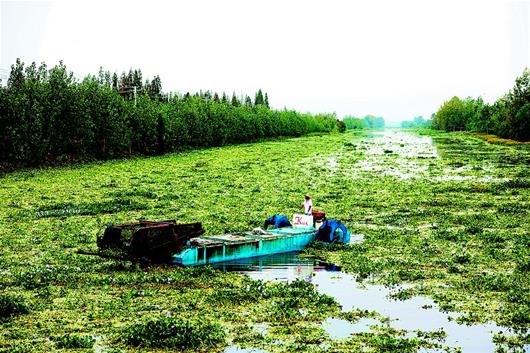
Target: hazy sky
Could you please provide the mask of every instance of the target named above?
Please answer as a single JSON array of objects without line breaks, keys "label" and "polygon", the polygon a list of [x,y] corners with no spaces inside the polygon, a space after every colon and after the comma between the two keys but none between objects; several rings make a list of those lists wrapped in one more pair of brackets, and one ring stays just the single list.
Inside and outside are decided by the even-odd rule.
[{"label": "hazy sky", "polygon": [[514,80],[530,62],[530,3],[526,1],[494,0],[470,1],[395,1],[302,1],[205,0],[201,1],[96,2],[92,1],[46,2],[0,2],[0,69],[8,69],[18,56],[27,63],[45,61],[50,67],[62,59],[70,70],[81,76],[98,71],[99,67],[119,72],[133,68],[141,68],[145,76],[161,75],[164,91],[196,91],[200,89],[253,94],[259,87],[268,92],[273,107],[315,112],[337,112],[338,116],[376,114],[390,121],[409,119],[417,115],[429,116],[446,100],[454,96],[482,96],[489,101],[495,100],[513,86]]}]

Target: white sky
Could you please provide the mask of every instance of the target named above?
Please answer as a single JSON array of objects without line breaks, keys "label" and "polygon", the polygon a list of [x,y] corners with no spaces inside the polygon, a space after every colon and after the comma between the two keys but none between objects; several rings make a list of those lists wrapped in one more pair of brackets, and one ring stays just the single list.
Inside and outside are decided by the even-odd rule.
[{"label": "white sky", "polygon": [[391,121],[410,119],[417,115],[429,116],[446,100],[454,96],[482,96],[489,101],[495,100],[512,87],[515,79],[530,62],[530,2],[503,0],[378,1],[244,0],[202,0],[190,1],[95,2],[91,1],[49,2],[0,2],[0,69],[8,69],[18,56],[27,63],[44,61],[51,67],[61,59],[79,76],[97,72],[100,66],[119,73],[130,68],[141,68],[145,77],[160,74],[164,91],[187,91],[210,90],[253,94],[259,87],[268,92],[272,106],[315,112],[337,112],[338,116],[375,114]]}]

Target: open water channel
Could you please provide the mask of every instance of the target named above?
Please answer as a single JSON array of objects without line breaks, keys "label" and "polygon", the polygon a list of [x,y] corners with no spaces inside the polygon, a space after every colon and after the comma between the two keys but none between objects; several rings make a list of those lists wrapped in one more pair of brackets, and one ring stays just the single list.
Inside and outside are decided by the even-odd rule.
[{"label": "open water channel", "polygon": [[[449,314],[440,311],[437,306],[431,299],[424,297],[416,297],[406,300],[396,300],[389,297],[390,292],[395,292],[396,288],[388,288],[382,285],[369,284],[357,282],[354,276],[340,271],[336,266],[319,263],[312,259],[301,258],[297,253],[290,253],[250,259],[216,265],[220,269],[227,271],[234,271],[241,272],[256,280],[271,281],[293,281],[299,279],[307,281],[313,284],[318,292],[332,296],[342,307],[343,312],[355,309],[375,311],[391,319],[384,323],[375,319],[363,318],[354,323],[338,318],[329,318],[323,322],[322,326],[332,339],[343,339],[355,334],[371,331],[375,325],[389,325],[395,328],[411,331],[417,330],[432,331],[443,329],[447,335],[442,345],[455,348],[460,348],[462,353],[493,353],[497,349],[492,337],[496,333],[510,331],[491,323],[476,325],[467,325],[459,324],[452,319]],[[223,353],[263,353],[266,351],[255,349],[243,349],[232,345]],[[441,350],[422,350],[423,353],[441,352]],[[523,352],[530,352],[530,344],[523,348]],[[266,325],[259,330],[266,331]]]}]

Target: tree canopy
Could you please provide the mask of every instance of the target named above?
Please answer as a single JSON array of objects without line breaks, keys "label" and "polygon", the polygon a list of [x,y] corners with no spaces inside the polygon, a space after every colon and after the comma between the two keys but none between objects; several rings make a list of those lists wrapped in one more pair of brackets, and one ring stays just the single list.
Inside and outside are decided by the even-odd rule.
[{"label": "tree canopy", "polygon": [[244,99],[244,104],[233,94],[230,100],[226,94],[206,91],[190,94],[167,94],[163,92],[160,76],[156,76],[151,80],[144,78],[139,68],[120,75],[100,69],[97,76],[89,75],[79,82],[62,62],[50,69],[44,64],[37,66],[34,62],[27,67],[18,59],[14,64],[6,87],[0,87],[0,166],[29,166],[60,162],[121,157],[136,154],[151,155],[197,147],[217,146],[279,136],[298,136],[312,132],[328,132],[340,129],[333,114],[316,114],[300,113],[293,110],[273,110],[268,107],[268,95],[260,90],[256,93],[254,103],[248,94]]},{"label": "tree canopy", "polygon": [[470,97],[461,100],[459,97],[454,97],[443,103],[434,116],[432,123],[433,128],[449,131],[464,130],[478,132],[493,133],[503,137],[509,138],[521,141],[530,141],[530,71],[526,68],[522,74],[516,79],[514,87],[504,96],[498,99],[495,103],[491,104],[485,103],[481,97],[475,99]]},{"label": "tree canopy", "polygon": [[377,117],[373,115],[367,115],[363,118],[358,118],[354,116],[347,116],[343,119],[344,125],[345,123],[347,129],[379,129],[385,127],[385,121],[383,117]]}]

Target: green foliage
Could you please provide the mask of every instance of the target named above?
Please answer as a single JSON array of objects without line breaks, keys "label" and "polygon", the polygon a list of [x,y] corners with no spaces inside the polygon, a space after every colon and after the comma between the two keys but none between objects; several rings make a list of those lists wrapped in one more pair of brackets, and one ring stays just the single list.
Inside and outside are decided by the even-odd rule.
[{"label": "green foliage", "polygon": [[235,107],[240,106],[241,104],[241,103],[236,96],[234,92],[231,99],[231,105]]},{"label": "green foliage", "polygon": [[477,99],[468,98],[463,100],[455,96],[443,104],[437,112],[434,117],[432,124],[433,128],[441,129],[447,131],[460,131],[474,128],[480,125],[480,120],[482,108],[484,104],[481,98]]},{"label": "green foliage", "polygon": [[401,127],[404,128],[427,128],[431,127],[431,120],[427,120],[422,116],[417,116],[411,121],[402,121],[401,123]]},{"label": "green foliage", "polygon": [[525,69],[520,77],[517,78],[515,85],[511,91],[504,97],[505,105],[503,124],[503,128],[500,132],[501,136],[523,141],[530,141],[530,69]]},{"label": "green foliage", "polygon": [[339,132],[345,132],[347,128],[345,123],[341,120],[337,119],[336,121],[338,128]]},{"label": "green foliage", "polygon": [[27,305],[22,297],[6,294],[0,294],[0,319],[5,319],[14,316],[22,314],[27,314],[29,311]]},{"label": "green foliage", "polygon": [[379,129],[385,127],[385,123],[384,118],[371,115],[367,115],[363,118],[357,118],[353,116],[346,116],[343,121],[347,129]]},{"label": "green foliage", "polygon": [[226,338],[226,334],[223,328],[219,324],[203,320],[198,320],[192,321],[186,318],[174,317],[161,317],[157,318],[148,318],[130,326],[124,330],[121,337],[123,341],[132,346],[141,346],[157,348],[172,348],[183,349],[190,348],[194,349],[212,347],[224,344]]},{"label": "green foliage", "polygon": [[470,131],[496,134],[502,137],[513,139],[520,141],[530,141],[530,71],[526,68],[520,77],[517,78],[514,88],[504,96],[491,105],[486,103],[480,98],[474,99],[469,97],[463,100],[455,96],[451,100],[444,102],[434,116],[432,123],[432,128],[448,131],[465,130]]},{"label": "green foliage", "polygon": [[91,348],[94,346],[95,340],[92,336],[88,335],[72,335],[68,334],[66,335],[58,336],[54,338],[57,348],[62,349],[72,349],[87,348]]},{"label": "green foliage", "polygon": [[368,115],[363,118],[367,127],[373,129],[381,129],[385,127],[385,123],[384,118],[371,115]]},{"label": "green foliage", "polygon": [[261,89],[259,89],[255,96],[254,105],[264,105],[265,103],[263,93]]},{"label": "green foliage", "polygon": [[146,92],[149,97],[154,100],[159,100],[163,98],[162,90],[162,86],[160,76],[156,75],[151,82],[146,81]]},{"label": "green foliage", "polygon": [[220,100],[219,94],[208,91],[195,94],[175,95],[170,98],[163,94],[160,76],[143,82],[141,70],[131,70],[120,77],[100,69],[98,76],[88,76],[78,83],[62,63],[48,70],[43,63],[39,68],[34,63],[27,67],[19,60],[13,66],[7,87],[0,87],[0,166],[31,166],[80,160],[117,158],[135,154],[154,155],[191,148],[248,142],[281,136],[299,136],[314,132],[330,132],[338,129],[335,114],[302,114],[292,110],[277,111],[269,108],[268,95],[259,90],[254,101],[247,95],[243,104],[233,95],[230,103],[225,93]]},{"label": "green foliage", "polygon": [[389,334],[384,334],[373,337],[371,345],[375,352],[391,352],[410,353],[417,352],[421,345],[421,340],[414,338],[407,338],[395,337]]},{"label": "green foliage", "polygon": [[367,128],[363,119],[357,118],[353,116],[346,116],[343,120],[344,124],[345,124],[347,129],[360,129]]},{"label": "green foliage", "polygon": [[[96,348],[116,347],[131,352],[156,351],[144,345],[132,347],[120,340],[123,329],[143,317],[162,317],[168,312],[191,321],[212,320],[222,323],[227,333],[226,342],[238,343],[242,327],[250,327],[243,349],[273,346],[273,351],[313,352],[316,348],[314,338],[321,322],[331,315],[354,321],[359,315],[371,317],[371,313],[342,313],[329,297],[318,298],[320,289],[304,284],[293,285],[256,282],[239,273],[222,272],[209,267],[139,266],[127,261],[84,255],[76,250],[96,251],[95,240],[109,222],[120,223],[141,219],[177,219],[181,222],[201,221],[209,235],[251,229],[271,214],[296,212],[300,196],[311,189],[316,207],[343,221],[352,232],[352,240],[363,234],[362,242],[349,245],[313,245],[307,253],[370,281],[380,281],[394,288],[395,296],[404,299],[411,295],[430,296],[442,310],[455,310],[453,317],[466,313],[465,322],[494,322],[505,327],[529,327],[530,192],[528,184],[530,145],[503,146],[486,144],[464,134],[452,134],[431,130],[432,145],[414,133],[391,131],[374,140],[371,132],[358,131],[197,150],[176,154],[7,173],[1,176],[0,201],[0,243],[2,267],[0,289],[24,297],[31,311],[3,324],[0,352],[58,351],[53,337],[67,334],[101,336]],[[385,324],[336,342],[320,334],[325,351],[409,351],[399,339],[417,340],[404,332],[383,332]],[[304,265],[296,269],[296,274],[316,283]],[[268,324],[268,332],[261,334],[252,328],[260,324]],[[166,129],[171,129],[169,112],[162,112]],[[221,351],[221,346],[188,351]],[[359,162],[372,168],[361,169]],[[395,152],[383,155],[383,149]],[[378,337],[389,334],[395,338]]]}]

